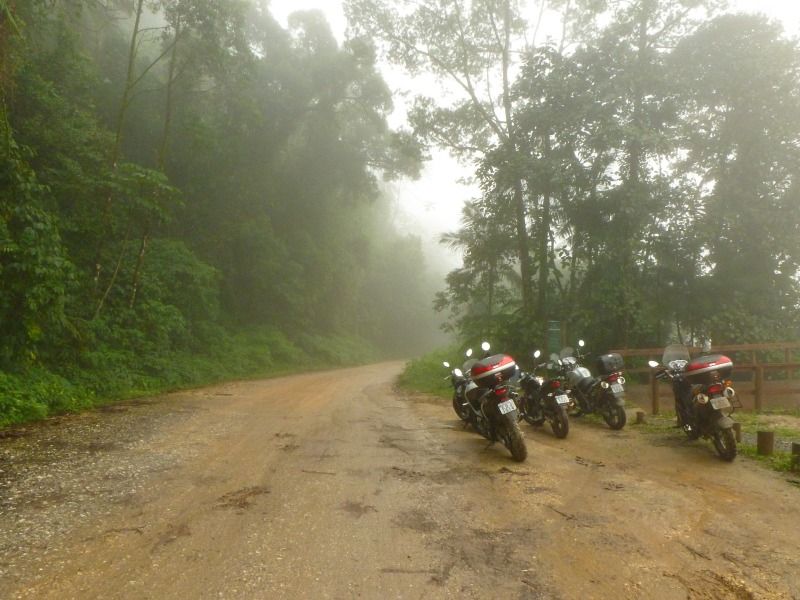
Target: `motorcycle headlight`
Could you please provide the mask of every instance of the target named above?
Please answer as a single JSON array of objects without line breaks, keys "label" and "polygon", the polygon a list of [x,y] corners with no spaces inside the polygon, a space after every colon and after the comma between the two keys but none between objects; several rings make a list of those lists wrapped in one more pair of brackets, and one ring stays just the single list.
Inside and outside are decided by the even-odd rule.
[{"label": "motorcycle headlight", "polygon": [[460,369],[456,368],[453,372],[457,377],[461,377],[463,376],[463,372]]},{"label": "motorcycle headlight", "polygon": [[604,381],[602,381],[600,385],[601,385],[601,388],[606,389],[608,389],[610,386],[608,382]]},{"label": "motorcycle headlight", "polygon": [[709,401],[709,397],[706,395],[701,393],[696,395],[696,401],[701,404],[705,404]]}]

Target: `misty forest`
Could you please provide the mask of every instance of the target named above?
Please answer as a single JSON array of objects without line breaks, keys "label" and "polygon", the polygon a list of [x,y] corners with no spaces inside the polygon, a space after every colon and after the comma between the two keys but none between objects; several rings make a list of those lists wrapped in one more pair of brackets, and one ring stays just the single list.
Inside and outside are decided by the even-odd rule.
[{"label": "misty forest", "polygon": [[[294,12],[286,28],[257,0],[0,0],[0,425],[91,405],[98,400],[246,376],[413,356],[441,342],[439,328],[461,343],[486,337],[511,352],[534,348],[552,320],[564,324],[568,338],[584,337],[595,348],[654,347],[675,339],[738,343],[797,340],[800,324],[800,47],[764,16],[730,13],[718,0],[542,0],[532,20],[513,0],[346,0],[347,40],[338,42],[321,11]],[[420,237],[395,225],[398,201],[389,182],[418,176],[433,148],[449,150],[466,166],[481,190],[463,209],[462,226],[440,241],[460,253],[464,263],[437,281]],[[408,97],[408,123],[394,128],[389,118],[398,100],[380,72],[385,64],[423,82],[423,93]]]}]

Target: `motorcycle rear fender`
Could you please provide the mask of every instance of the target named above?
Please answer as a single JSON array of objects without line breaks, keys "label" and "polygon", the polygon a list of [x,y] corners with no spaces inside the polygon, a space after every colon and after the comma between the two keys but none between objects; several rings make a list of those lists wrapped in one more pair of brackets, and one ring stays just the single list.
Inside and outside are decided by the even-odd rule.
[{"label": "motorcycle rear fender", "polygon": [[[519,412],[518,407],[502,416],[499,410],[497,404],[513,398],[507,395],[500,397],[495,396],[493,392],[491,392],[483,396],[482,401],[482,410],[485,416],[489,416],[490,413],[494,419],[508,417],[519,421]],[[517,401],[515,401],[515,405],[517,405]]]},{"label": "motorcycle rear fender", "polygon": [[733,428],[734,422],[728,415],[723,415],[719,417],[716,423],[717,427],[722,430],[729,429]]},{"label": "motorcycle rear fender", "polygon": [[609,406],[614,406],[625,407],[625,392],[616,393],[611,391],[610,389],[606,389],[601,391],[602,396],[600,401],[606,402]]}]

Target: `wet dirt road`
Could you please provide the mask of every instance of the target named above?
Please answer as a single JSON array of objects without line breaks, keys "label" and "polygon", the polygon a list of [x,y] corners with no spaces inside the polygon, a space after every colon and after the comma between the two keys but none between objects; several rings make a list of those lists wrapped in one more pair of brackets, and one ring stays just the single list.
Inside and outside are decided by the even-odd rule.
[{"label": "wet dirt road", "polygon": [[645,435],[631,427],[618,433],[596,424],[574,422],[567,440],[556,440],[547,428],[536,430],[522,423],[530,451],[527,463],[513,463],[505,450],[462,428],[442,400],[394,392],[391,383],[403,365],[387,364],[253,382],[242,382],[123,404],[3,433],[0,442],[0,598],[676,598],[800,598],[800,487],[743,459],[728,465],[715,457],[709,443],[684,441],[679,435]]}]

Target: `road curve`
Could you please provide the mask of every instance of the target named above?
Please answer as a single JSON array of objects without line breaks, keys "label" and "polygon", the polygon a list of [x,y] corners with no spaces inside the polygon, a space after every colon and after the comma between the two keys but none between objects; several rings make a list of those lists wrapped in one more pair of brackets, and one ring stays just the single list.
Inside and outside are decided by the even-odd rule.
[{"label": "road curve", "polygon": [[716,459],[709,444],[685,442],[679,435],[643,435],[632,427],[617,433],[597,424],[574,422],[567,440],[556,440],[546,427],[536,430],[523,423],[529,450],[527,463],[513,463],[505,450],[462,428],[445,401],[392,389],[400,362],[225,385],[123,404],[5,432],[0,439],[0,598],[667,598],[800,598],[800,487],[743,459],[729,464]]}]

